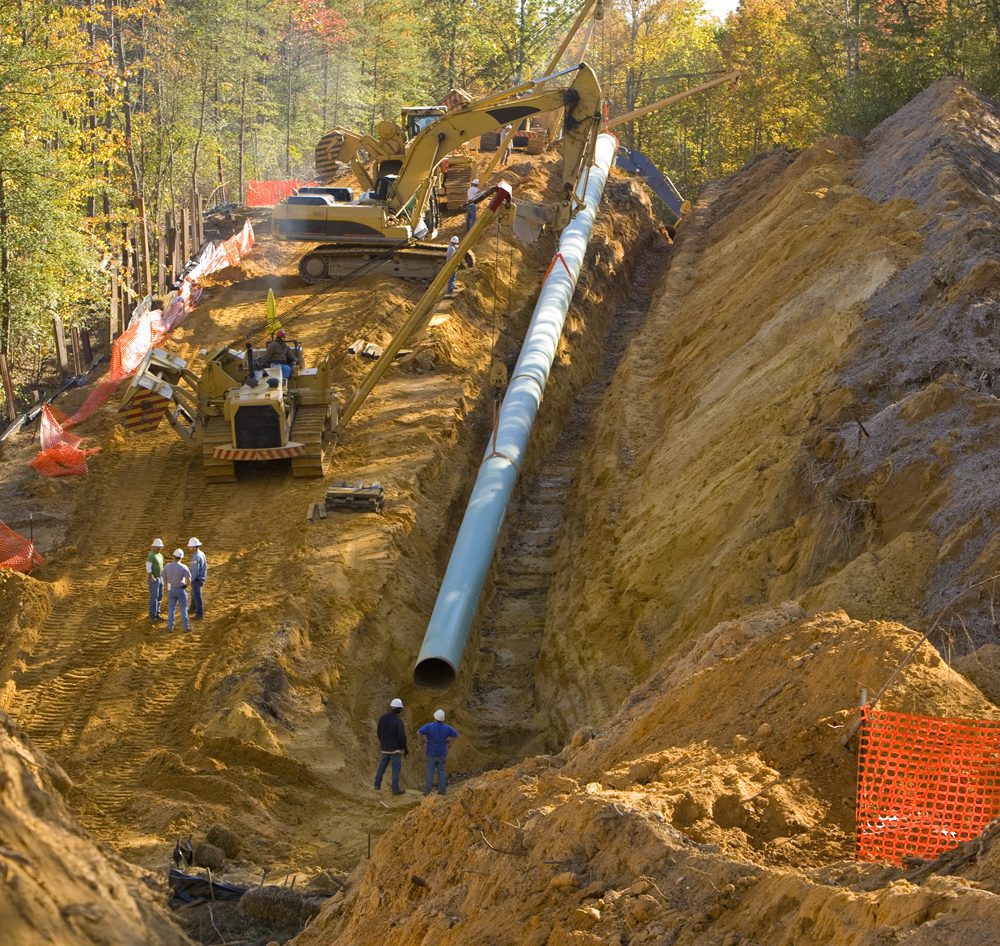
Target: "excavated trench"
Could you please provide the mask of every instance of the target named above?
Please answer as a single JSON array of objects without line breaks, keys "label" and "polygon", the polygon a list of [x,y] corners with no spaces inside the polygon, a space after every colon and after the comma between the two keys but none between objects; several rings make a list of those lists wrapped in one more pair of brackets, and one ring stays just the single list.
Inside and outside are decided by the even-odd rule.
[{"label": "excavated trench", "polygon": [[558,549],[587,443],[605,393],[622,358],[641,327],[667,267],[669,243],[662,237],[644,244],[629,279],[630,291],[608,319],[593,318],[588,330],[600,344],[600,356],[588,380],[570,406],[556,438],[521,484],[519,495],[509,515],[504,542],[495,562],[491,592],[481,608],[473,636],[479,647],[464,674],[469,681],[465,707],[473,740],[484,764],[502,766],[523,755],[556,747],[557,734],[547,729],[547,716],[539,712],[536,693],[536,676],[546,623],[546,613]]},{"label": "excavated trench", "polygon": [[[948,623],[969,628],[968,648],[995,633],[998,407],[988,382],[1000,364],[996,332],[1000,113],[958,82],[939,82],[863,141],[827,140],[798,155],[776,151],[705,191],[673,248],[662,287],[648,206],[628,182],[612,181],[560,347],[521,486],[458,688],[441,698],[409,687],[412,665],[491,421],[489,366],[496,288],[510,295],[508,335],[519,338],[549,256],[492,243],[407,370],[392,373],[338,451],[333,476],[383,480],[389,496],[386,514],[301,522],[314,488],[268,476],[213,495],[165,433],[139,444],[96,420],[103,447],[87,482],[41,484],[30,494],[67,519],[76,546],[58,549],[38,577],[4,582],[0,615],[17,614],[3,638],[4,703],[68,772],[48,774],[45,789],[67,794],[78,817],[136,862],[161,867],[175,835],[222,823],[244,842],[225,875],[260,880],[260,865],[296,872],[307,889],[334,892],[295,945],[516,946],[843,946],[993,943],[1000,918],[999,846],[984,845],[948,876],[854,862],[856,757],[843,747],[860,691],[893,679],[882,705],[899,712],[996,720],[998,649],[980,646],[953,669],[920,632]],[[443,705],[461,733],[449,767],[468,774],[445,799],[373,795],[373,722],[397,694],[412,730]],[[140,582],[125,580],[152,531],[210,536],[211,615],[190,639],[149,634]],[[254,316],[260,292],[240,294],[240,279],[283,270],[267,250],[211,296],[176,339],[184,355],[230,336]],[[22,792],[4,812],[18,846],[44,829],[45,803],[11,767]],[[339,316],[403,294],[389,281],[359,287]],[[528,197],[545,190],[527,162],[508,169]],[[333,330],[313,323],[308,345],[330,343]],[[423,777],[413,753],[403,773],[411,790]],[[79,909],[77,887],[65,886],[57,902]]]}]

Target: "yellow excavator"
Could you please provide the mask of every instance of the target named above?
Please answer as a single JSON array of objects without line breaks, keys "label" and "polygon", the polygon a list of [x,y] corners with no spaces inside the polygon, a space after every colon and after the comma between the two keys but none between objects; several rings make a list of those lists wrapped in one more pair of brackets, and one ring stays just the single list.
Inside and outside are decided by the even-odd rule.
[{"label": "yellow excavator", "polygon": [[[387,156],[377,168],[378,179],[366,178],[371,187],[358,199],[339,201],[333,193],[301,193],[285,199],[273,209],[272,224],[275,234],[285,240],[323,242],[305,254],[299,262],[299,273],[307,283],[351,274],[361,267],[388,272],[407,278],[428,279],[439,271],[447,247],[424,239],[435,235],[437,210],[433,192],[441,164],[454,149],[479,135],[541,113],[564,109],[563,157],[573,168],[572,180],[547,222],[561,229],[574,214],[573,185],[590,160],[596,130],[601,120],[601,90],[591,67],[581,64],[563,72],[526,83],[450,111],[425,126],[395,157]],[[361,139],[351,163],[357,177],[364,182],[367,171],[357,153],[372,144]],[[541,86],[572,75],[569,87],[536,91]],[[397,173],[382,173],[386,160],[400,161]]]}]

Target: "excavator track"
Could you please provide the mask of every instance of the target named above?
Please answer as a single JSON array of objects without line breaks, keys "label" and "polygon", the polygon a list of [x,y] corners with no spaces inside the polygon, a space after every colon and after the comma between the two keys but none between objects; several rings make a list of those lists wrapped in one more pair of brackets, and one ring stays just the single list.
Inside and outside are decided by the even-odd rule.
[{"label": "excavator track", "polygon": [[231,430],[224,417],[218,416],[206,419],[202,445],[202,459],[208,483],[232,483],[236,481],[235,464],[232,460],[225,460],[214,457],[214,447],[230,444],[232,440]]},{"label": "excavator track", "polygon": [[[447,244],[419,241],[396,247],[366,243],[345,241],[340,243],[319,245],[302,257],[299,263],[299,273],[304,282],[312,284],[324,280],[353,275],[363,268],[366,274],[394,275],[400,278],[429,281],[435,277],[446,259]],[[473,253],[467,253],[462,263],[463,269],[475,265]]]},{"label": "excavator track", "polygon": [[332,427],[329,407],[322,405],[307,405],[298,407],[295,414],[290,435],[291,440],[304,444],[306,448],[305,455],[291,459],[292,474],[296,477],[309,477],[316,478],[324,476],[326,462]]}]

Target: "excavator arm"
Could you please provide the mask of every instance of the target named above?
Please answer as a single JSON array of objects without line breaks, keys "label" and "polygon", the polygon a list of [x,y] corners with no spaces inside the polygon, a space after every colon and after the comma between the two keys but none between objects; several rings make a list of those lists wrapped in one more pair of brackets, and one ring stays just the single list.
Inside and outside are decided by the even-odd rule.
[{"label": "excavator arm", "polygon": [[[566,225],[574,212],[572,194],[581,170],[588,163],[601,119],[601,90],[595,74],[585,63],[557,75],[576,74],[569,88],[548,90],[531,94],[531,89],[550,81],[557,76],[548,76],[487,99],[478,101],[448,113],[414,138],[408,148],[397,178],[388,195],[387,204],[390,212],[408,215],[412,221],[419,220],[424,212],[437,167],[450,152],[471,139],[531,116],[565,108],[563,147],[563,201],[557,214],[557,225]],[[526,90],[530,93],[519,98],[516,94]]]}]

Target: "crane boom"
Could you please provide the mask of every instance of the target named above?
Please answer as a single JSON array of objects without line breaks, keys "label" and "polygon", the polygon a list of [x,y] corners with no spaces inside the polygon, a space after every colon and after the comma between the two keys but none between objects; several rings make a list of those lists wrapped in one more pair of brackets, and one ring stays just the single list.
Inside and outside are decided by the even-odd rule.
[{"label": "crane boom", "polygon": [[607,125],[607,130],[611,130],[625,123],[686,99],[692,96],[725,83],[735,81],[739,78],[741,72],[737,69],[695,87],[633,110],[610,120]]}]

